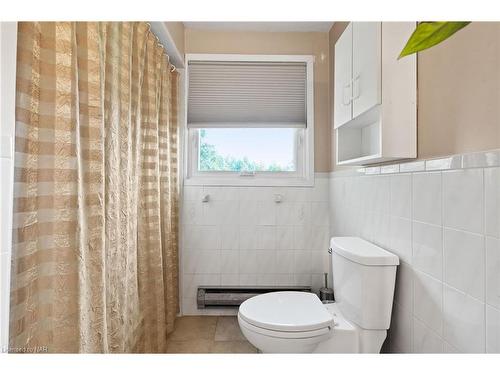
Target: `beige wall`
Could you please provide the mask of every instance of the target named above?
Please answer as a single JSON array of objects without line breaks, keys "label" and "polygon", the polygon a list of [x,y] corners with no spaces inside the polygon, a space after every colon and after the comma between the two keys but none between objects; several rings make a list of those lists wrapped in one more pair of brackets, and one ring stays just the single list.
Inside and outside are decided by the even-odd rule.
[{"label": "beige wall", "polygon": [[[500,23],[474,22],[441,44],[418,54],[418,158],[431,158],[465,152],[479,151],[500,148]],[[329,34],[331,49],[330,59],[332,63],[330,74],[333,80],[334,45],[347,23],[335,23]],[[333,117],[333,92],[330,92],[332,100],[330,108],[331,120]],[[338,170],[333,160],[332,169]]]},{"label": "beige wall", "polygon": [[418,158],[426,158],[451,154],[500,148],[500,22],[474,22],[443,43],[419,54],[418,60]]},{"label": "beige wall", "polygon": [[[500,148],[500,23],[474,22],[443,43],[419,54],[418,61],[418,158],[438,157],[458,153]],[[188,53],[311,54],[316,56],[315,70],[315,171],[322,172],[341,169],[335,166],[333,123],[333,85],[328,82],[333,81],[334,44],[345,28],[348,22],[335,22],[329,33],[303,32],[291,32],[287,33],[210,31],[186,29],[182,47]]]},{"label": "beige wall", "polygon": [[315,56],[314,75],[314,87],[315,107],[314,111],[315,123],[315,172],[328,172],[330,168],[331,130],[329,112],[329,52],[328,33],[312,32],[241,32],[213,31],[185,29],[185,53],[225,53],[248,54],[302,54]]},{"label": "beige wall", "polygon": [[181,56],[184,56],[185,52],[185,30],[183,22],[164,22]]}]

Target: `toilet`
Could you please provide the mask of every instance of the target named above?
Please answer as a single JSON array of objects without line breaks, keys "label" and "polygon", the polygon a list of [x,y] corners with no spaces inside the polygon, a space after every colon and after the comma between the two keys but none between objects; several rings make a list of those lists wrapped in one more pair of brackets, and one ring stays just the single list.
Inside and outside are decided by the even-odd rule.
[{"label": "toilet", "polygon": [[379,353],[390,325],[395,283],[396,269],[400,262],[397,256],[371,243],[356,237],[333,237],[330,242],[335,303],[323,304],[315,294],[306,292],[284,291],[267,293],[250,298],[241,304],[238,313],[238,321],[242,332],[249,342],[264,353]]}]

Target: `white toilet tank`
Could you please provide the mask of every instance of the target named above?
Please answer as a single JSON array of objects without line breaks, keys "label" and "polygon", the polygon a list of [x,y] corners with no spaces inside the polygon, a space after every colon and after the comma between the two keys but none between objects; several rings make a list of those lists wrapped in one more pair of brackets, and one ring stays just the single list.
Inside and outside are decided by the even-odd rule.
[{"label": "white toilet tank", "polygon": [[395,255],[369,242],[357,237],[333,237],[330,243],[332,254],[333,287],[336,301],[345,317],[352,322],[364,329],[385,330],[389,328],[390,324],[395,284],[396,269],[400,259]]}]

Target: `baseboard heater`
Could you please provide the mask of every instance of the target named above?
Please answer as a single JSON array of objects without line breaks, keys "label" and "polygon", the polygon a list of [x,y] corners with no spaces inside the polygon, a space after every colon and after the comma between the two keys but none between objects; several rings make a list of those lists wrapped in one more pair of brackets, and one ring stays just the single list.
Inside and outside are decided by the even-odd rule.
[{"label": "baseboard heater", "polygon": [[252,286],[244,287],[240,286],[236,287],[226,286],[199,286],[197,293],[197,305],[198,309],[203,309],[213,307],[233,307],[238,306],[243,302],[249,298],[265,293],[280,291],[300,291],[311,292],[311,286],[278,286],[274,287],[264,286]]}]

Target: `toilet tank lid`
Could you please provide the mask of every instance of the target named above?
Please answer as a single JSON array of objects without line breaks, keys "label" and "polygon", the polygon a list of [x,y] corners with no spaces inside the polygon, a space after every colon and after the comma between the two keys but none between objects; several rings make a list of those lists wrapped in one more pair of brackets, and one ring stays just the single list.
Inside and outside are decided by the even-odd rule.
[{"label": "toilet tank lid", "polygon": [[356,237],[332,237],[330,243],[332,251],[354,262],[365,265],[372,266],[378,266],[399,265],[399,257],[386,250],[363,239]]}]

